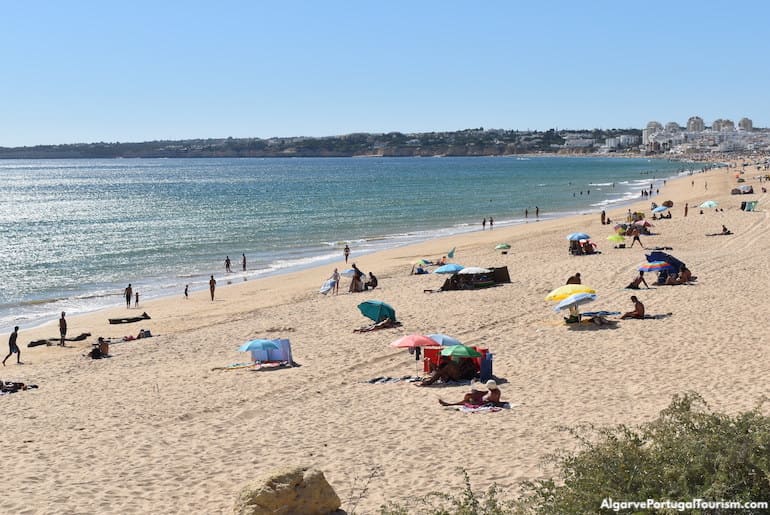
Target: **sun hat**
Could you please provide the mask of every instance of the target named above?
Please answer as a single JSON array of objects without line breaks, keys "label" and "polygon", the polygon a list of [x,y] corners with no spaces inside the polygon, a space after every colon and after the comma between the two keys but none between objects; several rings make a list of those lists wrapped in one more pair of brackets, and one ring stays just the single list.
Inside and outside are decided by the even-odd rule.
[{"label": "sun hat", "polygon": [[498,386],[495,380],[489,379],[485,384],[485,387],[486,385],[487,389],[492,390],[498,389]]}]

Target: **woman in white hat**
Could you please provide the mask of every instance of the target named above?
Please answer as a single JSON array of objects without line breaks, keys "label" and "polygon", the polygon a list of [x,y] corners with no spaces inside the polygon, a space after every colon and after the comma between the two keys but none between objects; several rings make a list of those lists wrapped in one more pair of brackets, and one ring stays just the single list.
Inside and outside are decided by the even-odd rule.
[{"label": "woman in white hat", "polygon": [[[489,404],[497,406],[502,404],[500,401],[501,393],[496,381],[490,379],[484,384],[477,382],[472,382],[470,392],[465,394],[462,401],[454,403],[449,403],[439,398],[439,403],[443,406],[467,405],[478,406]],[[483,390],[483,386],[487,388],[487,391]]]}]

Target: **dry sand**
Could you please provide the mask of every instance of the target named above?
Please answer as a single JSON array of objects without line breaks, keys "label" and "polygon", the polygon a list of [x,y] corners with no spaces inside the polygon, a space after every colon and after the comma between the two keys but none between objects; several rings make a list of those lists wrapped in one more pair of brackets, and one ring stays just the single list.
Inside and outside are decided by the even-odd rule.
[{"label": "dry sand", "polygon": [[[543,297],[577,271],[600,294],[592,309],[631,310],[627,285],[645,256],[641,249],[614,249],[605,239],[613,229],[600,225],[598,213],[467,234],[359,257],[352,258],[363,270],[377,273],[382,287],[372,292],[323,297],[316,292],[332,266],[234,285],[221,278],[214,303],[205,292],[142,303],[139,310],[118,308],[69,319],[69,332],[118,337],[148,327],[159,337],[112,345],[110,359],[93,360],[83,357],[94,338],[66,347],[25,348],[28,341],[57,335],[55,324],[20,332],[24,365],[0,368],[0,379],[37,383],[40,389],[0,397],[4,482],[0,505],[1,513],[229,513],[239,486],[259,473],[289,464],[313,464],[324,471],[346,506],[373,469],[380,468],[357,512],[372,513],[381,503],[459,484],[458,467],[465,466],[477,488],[496,482],[511,493],[519,481],[553,474],[541,465],[546,453],[576,445],[559,425],[637,423],[652,419],[679,391],[698,390],[714,408],[731,412],[749,408],[770,389],[765,296],[770,289],[767,195],[730,196],[735,170],[718,170],[670,182],[653,201],[674,200],[673,219],[656,222],[657,236],[642,237],[647,246],[667,246],[700,277],[696,284],[637,291],[650,314],[674,313],[664,320],[621,321],[615,329],[568,328]],[[440,407],[436,398],[457,400],[467,387],[419,388],[407,383],[373,385],[363,382],[373,377],[415,374],[414,358],[387,345],[402,334],[442,332],[491,349],[504,398],[517,406],[504,412],[468,415]],[[508,266],[513,284],[482,290],[424,294],[425,288],[439,288],[444,276],[408,276],[411,263],[420,257],[435,258],[457,246],[456,261],[465,265]],[[269,371],[211,371],[215,367],[245,360],[237,345],[254,337],[290,337],[298,368]],[[373,297],[394,305],[403,327],[361,334],[351,332],[367,322],[355,305]],[[601,255],[570,257],[564,235],[579,230],[593,235]],[[122,326],[108,326],[107,317],[133,315],[150,312],[152,321]],[[695,205],[707,199],[717,199],[725,212],[692,208],[684,219],[683,204]],[[746,213],[736,207],[746,199],[760,199],[760,212]],[[723,223],[735,234],[706,238],[705,233],[718,232]],[[507,256],[492,249],[502,241],[513,245]],[[613,220],[622,220],[626,206],[607,212]],[[647,199],[636,207],[650,212]]]}]

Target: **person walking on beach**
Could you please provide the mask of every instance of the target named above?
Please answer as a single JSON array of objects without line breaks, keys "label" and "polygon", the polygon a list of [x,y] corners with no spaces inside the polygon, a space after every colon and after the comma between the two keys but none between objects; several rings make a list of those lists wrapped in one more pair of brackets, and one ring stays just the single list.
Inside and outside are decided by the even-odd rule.
[{"label": "person walking on beach", "polygon": [[129,283],[127,287],[124,290],[124,294],[126,302],[126,307],[130,309],[130,306],[133,295],[132,285]]},{"label": "person walking on beach", "polygon": [[231,261],[229,257],[230,256],[226,256],[225,263],[225,267],[226,273],[228,273],[232,272],[231,267]]},{"label": "person walking on beach", "polygon": [[209,283],[210,292],[211,298],[211,300],[214,301],[215,290],[216,284],[216,280],[215,280],[213,275],[211,275]]},{"label": "person walking on beach", "polygon": [[60,337],[60,341],[59,346],[64,347],[65,343],[65,339],[67,331],[67,322],[65,318],[65,312],[62,312],[59,321]]},{"label": "person walking on beach", "polygon": [[633,238],[630,248],[632,248],[636,242],[639,242],[641,247],[644,249],[645,248],[641,241],[639,237],[640,233],[638,227],[634,226],[632,230],[631,235]]},{"label": "person walking on beach", "polygon": [[539,208],[540,207],[536,206],[536,211],[535,209],[536,214],[536,218],[539,219]]},{"label": "person walking on beach", "polygon": [[482,230],[485,230],[486,226],[486,218],[483,218],[482,223]]},{"label": "person walking on beach", "polygon": [[348,261],[350,253],[350,249],[348,245],[346,244],[343,250],[344,257],[345,261],[345,263],[348,263]]},{"label": "person walking on beach", "polygon": [[688,203],[685,204],[684,213],[685,218],[688,214]]},{"label": "person walking on beach", "polygon": [[184,295],[185,299],[188,299],[189,297],[188,290],[189,292],[189,284],[186,284],[185,287],[184,291]]},{"label": "person walking on beach", "polygon": [[20,361],[20,350],[17,344],[17,339],[19,327],[17,325],[11,334],[9,338],[9,352],[2,362],[4,367],[7,359],[13,354],[17,354],[17,364],[22,364]]},{"label": "person walking on beach", "polygon": [[242,256],[242,269],[245,273],[246,269],[246,262],[247,264],[245,253],[243,253]]},{"label": "person walking on beach", "polygon": [[604,225],[605,225],[606,221],[606,214],[605,210],[602,210],[601,215],[601,224]]},{"label": "person walking on beach", "polygon": [[139,297],[139,292],[137,291],[136,290],[134,294],[135,298],[134,303],[134,307],[136,308],[138,307]]},{"label": "person walking on beach", "polygon": [[337,295],[339,292],[340,275],[337,268],[335,268],[330,278],[334,283],[333,284],[333,295]]}]

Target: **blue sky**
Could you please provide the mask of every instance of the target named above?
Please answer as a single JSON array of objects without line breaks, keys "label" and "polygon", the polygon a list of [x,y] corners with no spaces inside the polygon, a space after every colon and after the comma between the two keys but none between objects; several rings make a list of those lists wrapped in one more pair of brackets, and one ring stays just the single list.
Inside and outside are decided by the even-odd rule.
[{"label": "blue sky", "polygon": [[770,127],[769,4],[761,2],[527,2],[513,1],[457,2],[453,1],[183,2],[49,2],[32,1],[0,3],[0,146],[85,142],[224,137],[318,136],[362,132],[457,130],[474,127],[517,129],[643,127],[649,120],[686,122],[689,116],[700,115],[708,126],[715,118],[753,118],[755,126]]}]

